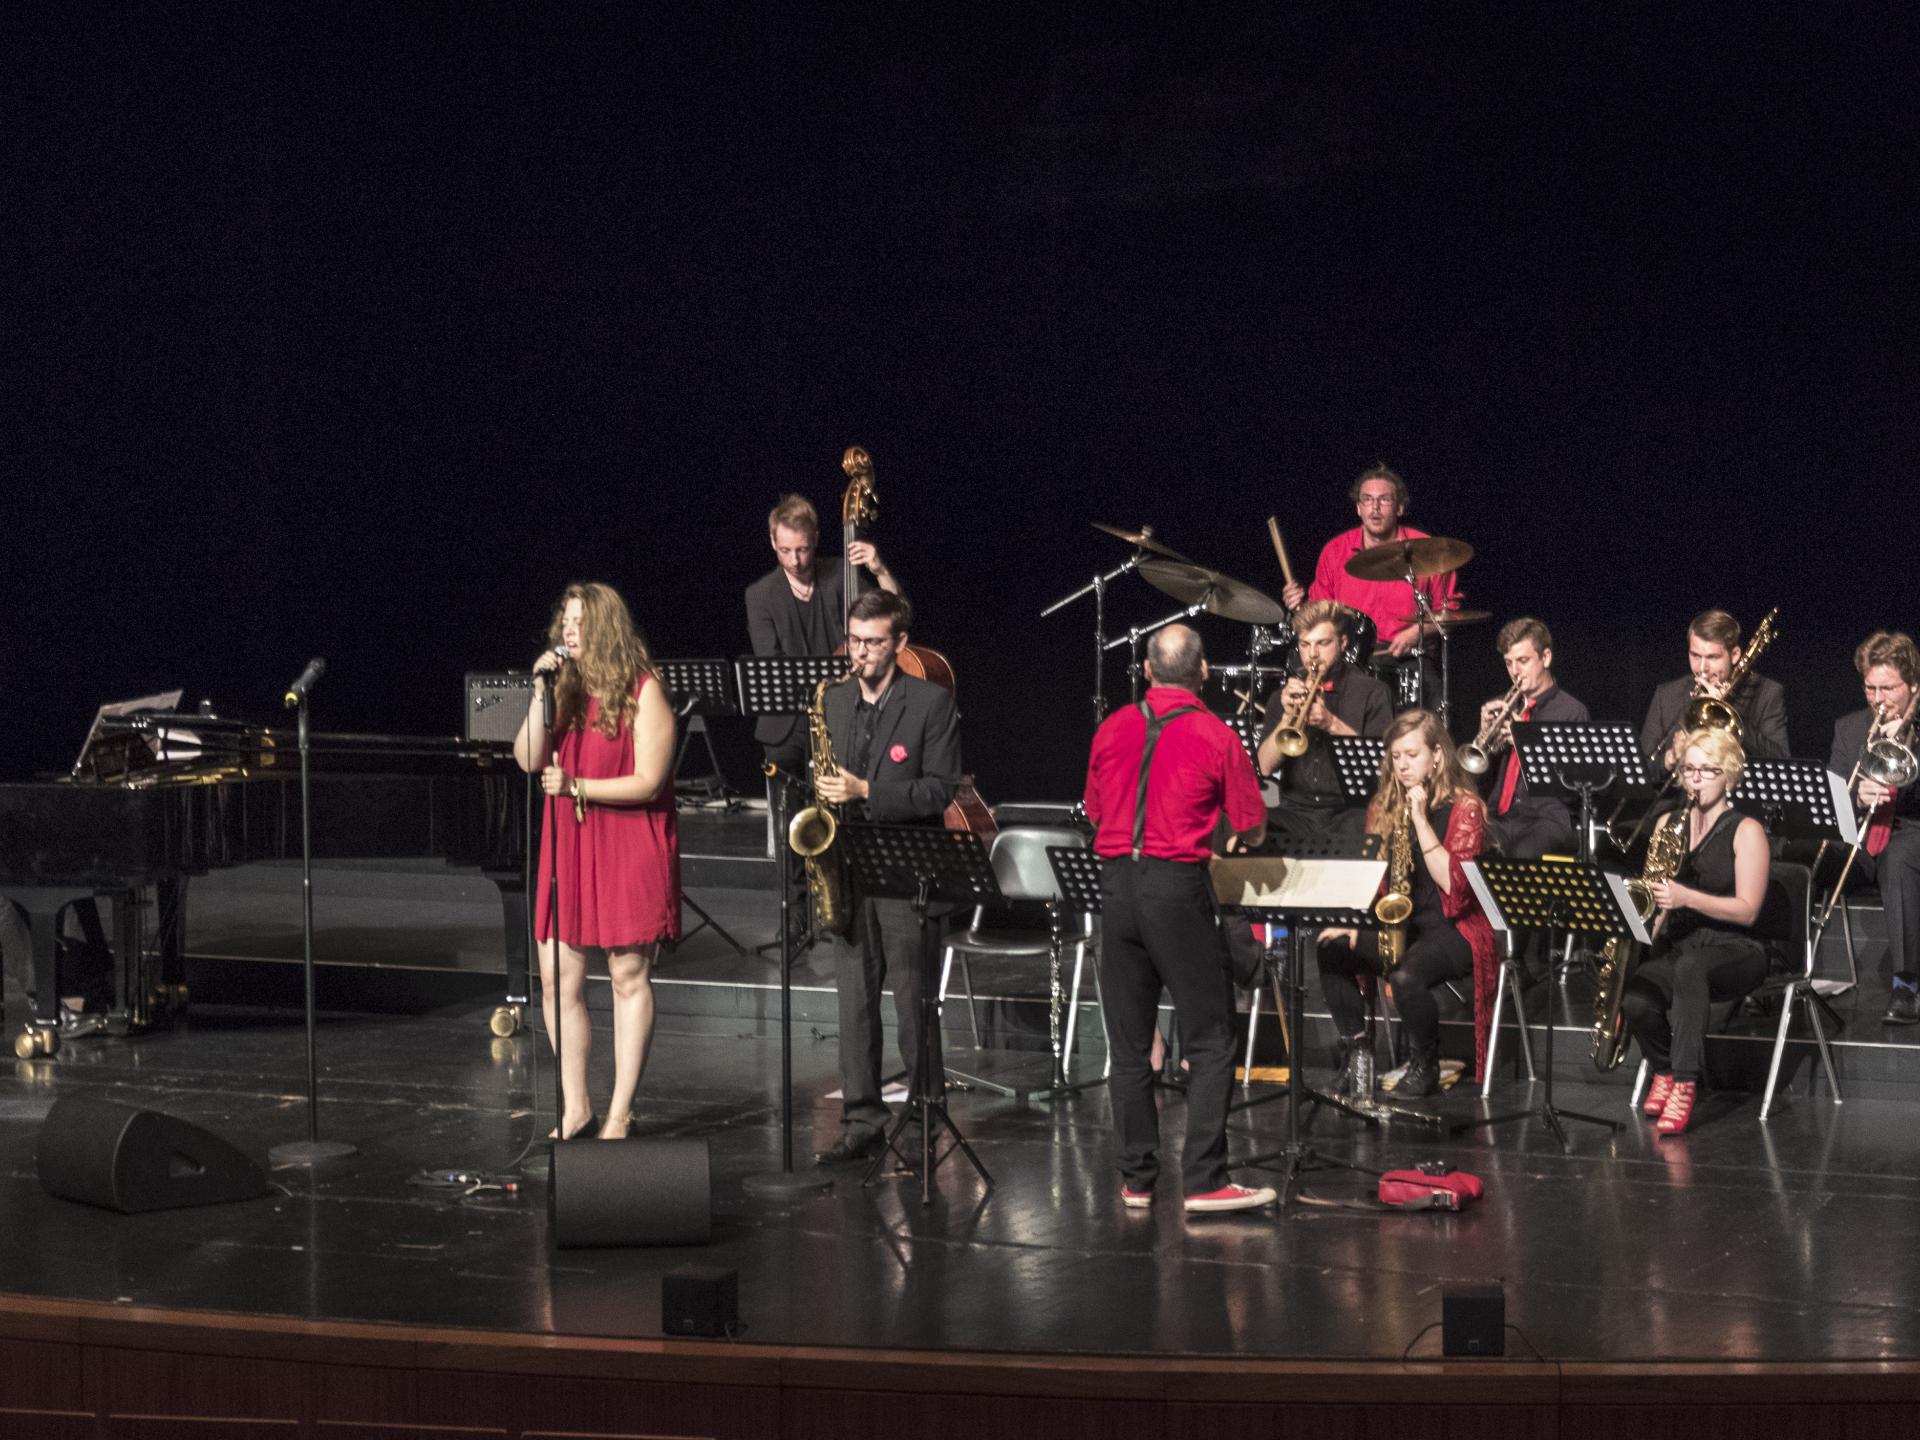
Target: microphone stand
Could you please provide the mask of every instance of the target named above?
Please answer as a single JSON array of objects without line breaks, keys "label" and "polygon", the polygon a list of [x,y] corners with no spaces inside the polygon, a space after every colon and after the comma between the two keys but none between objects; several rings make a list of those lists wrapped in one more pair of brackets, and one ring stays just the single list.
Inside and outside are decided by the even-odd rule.
[{"label": "microphone stand", "polygon": [[[791,968],[795,958],[790,920],[793,888],[784,853],[776,856],[780,899],[779,916],[781,996],[782,1162],[781,1170],[747,1175],[742,1182],[746,1192],[778,1196],[831,1189],[833,1181],[821,1172],[796,1172],[793,1163],[794,1116],[793,1107],[792,1003]],[[789,821],[790,793],[795,778],[769,763],[776,815],[775,834],[784,838]]]},{"label": "microphone stand", "polygon": [[304,1013],[305,1025],[307,1100],[307,1140],[273,1147],[268,1154],[273,1166],[310,1165],[356,1153],[356,1147],[346,1143],[320,1141],[318,1133],[316,1010],[312,873],[310,718],[307,684],[297,683],[290,696],[297,704],[297,743],[300,765],[302,865]]}]

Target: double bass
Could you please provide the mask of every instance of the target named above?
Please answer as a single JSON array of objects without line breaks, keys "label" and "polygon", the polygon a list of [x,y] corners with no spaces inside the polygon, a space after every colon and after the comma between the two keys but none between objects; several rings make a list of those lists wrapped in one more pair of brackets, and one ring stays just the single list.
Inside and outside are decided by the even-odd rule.
[{"label": "double bass", "polygon": [[[851,546],[867,537],[866,529],[879,513],[870,454],[859,444],[847,447],[841,465],[850,482],[843,493],[841,512],[843,531],[842,635],[848,633],[850,613],[859,585],[859,570],[850,557]],[[977,791],[971,775],[963,775],[943,816],[947,829],[969,830],[987,837],[996,832],[997,825]],[[957,696],[957,675],[949,658],[938,649],[909,642],[897,656],[898,669],[909,675],[937,684]]]}]

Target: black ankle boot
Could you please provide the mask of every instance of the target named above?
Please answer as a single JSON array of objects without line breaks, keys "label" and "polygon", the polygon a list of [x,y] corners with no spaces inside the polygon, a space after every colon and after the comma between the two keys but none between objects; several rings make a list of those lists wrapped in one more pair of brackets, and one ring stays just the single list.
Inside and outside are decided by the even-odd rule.
[{"label": "black ankle boot", "polygon": [[1395,1090],[1398,1095],[1414,1099],[1430,1097],[1438,1089],[1440,1076],[1437,1046],[1415,1047],[1410,1056],[1404,1074]]}]

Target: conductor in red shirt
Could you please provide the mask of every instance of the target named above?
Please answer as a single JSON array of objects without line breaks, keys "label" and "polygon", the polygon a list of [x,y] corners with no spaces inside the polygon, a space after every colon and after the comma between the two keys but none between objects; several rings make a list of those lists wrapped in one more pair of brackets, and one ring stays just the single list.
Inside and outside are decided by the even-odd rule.
[{"label": "conductor in red shirt", "polygon": [[1112,1065],[1108,1088],[1120,1153],[1123,1204],[1132,1210],[1151,1207],[1159,1170],[1159,1135],[1149,1059],[1161,989],[1171,992],[1189,1070],[1187,1130],[1182,1161],[1184,1208],[1190,1214],[1251,1209],[1274,1203],[1275,1190],[1234,1185],[1228,1176],[1226,1126],[1232,1080],[1233,980],[1209,882],[1210,842],[1222,817],[1243,843],[1256,844],[1265,833],[1265,810],[1253,768],[1237,736],[1198,700],[1207,672],[1200,636],[1185,625],[1169,625],[1152,636],[1145,671],[1150,687],[1142,700],[1107,717],[1094,737],[1085,792],[1087,814],[1096,827],[1094,850],[1103,858],[1102,983]]}]

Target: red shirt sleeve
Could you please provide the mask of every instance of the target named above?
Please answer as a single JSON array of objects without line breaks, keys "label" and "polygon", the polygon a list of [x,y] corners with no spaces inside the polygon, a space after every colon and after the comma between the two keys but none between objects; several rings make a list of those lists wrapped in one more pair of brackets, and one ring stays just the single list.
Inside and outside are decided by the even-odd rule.
[{"label": "red shirt sleeve", "polygon": [[1315,575],[1308,592],[1309,600],[1333,599],[1337,597],[1338,577],[1344,573],[1339,558],[1334,554],[1340,542],[1336,539],[1328,542],[1323,547],[1318,558]]}]

